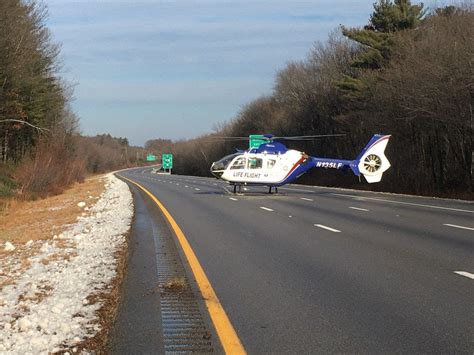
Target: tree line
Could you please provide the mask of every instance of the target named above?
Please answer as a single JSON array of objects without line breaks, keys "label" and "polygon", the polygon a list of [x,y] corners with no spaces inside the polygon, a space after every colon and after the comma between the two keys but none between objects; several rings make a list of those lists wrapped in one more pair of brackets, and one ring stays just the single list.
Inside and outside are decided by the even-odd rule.
[{"label": "tree line", "polygon": [[[347,28],[343,26],[333,32],[325,43],[316,43],[303,60],[291,62],[277,73],[273,92],[269,96],[260,97],[249,103],[230,121],[222,125],[212,133],[195,139],[174,142],[170,149],[175,155],[175,171],[182,174],[209,175],[209,164],[238,148],[245,148],[245,142],[240,144],[219,141],[217,137],[269,133],[281,136],[344,133],[345,137],[315,140],[311,142],[292,142],[290,146],[312,155],[353,159],[375,133],[392,134],[386,153],[393,166],[376,189],[395,192],[472,198],[473,186],[472,158],[473,154],[474,43],[474,13],[471,5],[448,6],[427,12],[421,5],[414,5],[408,0],[380,0],[375,3],[367,25],[362,28]],[[361,184],[356,177],[343,176],[337,172],[314,169],[300,181],[307,183],[348,187],[371,188],[366,184]]]},{"label": "tree line", "polygon": [[70,184],[83,179],[87,173],[103,172],[123,167],[132,166],[143,161],[142,148],[130,147],[127,138],[114,138],[109,135],[102,135],[95,137],[84,137],[79,134],[77,118],[69,107],[72,93],[71,86],[60,78],[61,63],[58,58],[60,53],[59,46],[52,42],[50,33],[45,24],[48,14],[46,6],[33,0],[1,0],[0,5],[0,198],[14,194],[29,197],[43,196],[52,193],[57,193]]}]

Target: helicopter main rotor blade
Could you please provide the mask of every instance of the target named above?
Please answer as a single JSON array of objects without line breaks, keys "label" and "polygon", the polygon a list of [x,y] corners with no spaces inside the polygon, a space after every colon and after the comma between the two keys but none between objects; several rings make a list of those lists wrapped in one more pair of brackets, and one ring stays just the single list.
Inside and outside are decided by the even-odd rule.
[{"label": "helicopter main rotor blade", "polygon": [[[258,139],[270,141],[275,140],[281,139],[286,140],[301,141],[317,139],[317,138],[336,137],[344,136],[347,134],[325,134],[321,135],[315,135],[293,136],[280,136],[282,137],[275,136],[259,137]],[[249,137],[227,136],[219,136],[215,137],[209,137],[205,140],[218,141],[247,141],[251,139]]]},{"label": "helicopter main rotor blade", "polygon": [[272,137],[272,139],[276,139],[293,140],[310,140],[318,138],[333,137],[338,137],[347,135],[345,134],[325,134],[323,135],[314,135],[300,136],[296,136],[276,137]]},{"label": "helicopter main rotor blade", "polygon": [[247,137],[209,137],[205,139],[207,140],[218,141],[247,141],[250,139]]}]

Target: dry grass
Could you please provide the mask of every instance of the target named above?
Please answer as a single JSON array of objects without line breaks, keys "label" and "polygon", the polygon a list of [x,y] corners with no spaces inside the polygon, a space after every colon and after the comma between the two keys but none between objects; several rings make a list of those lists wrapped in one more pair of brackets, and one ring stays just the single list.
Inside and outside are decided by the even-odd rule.
[{"label": "dry grass", "polygon": [[[30,240],[44,240],[51,239],[53,235],[61,233],[64,226],[75,222],[77,218],[85,211],[76,205],[82,201],[86,202],[87,206],[94,204],[104,190],[104,185],[101,175],[87,179],[84,183],[77,183],[71,188],[65,191],[63,194],[36,201],[23,201],[11,200],[7,209],[0,213],[0,244],[3,245],[7,241],[11,241],[14,245],[23,244]],[[2,247],[0,250],[0,255],[4,252]]]},{"label": "dry grass", "polygon": [[[33,242],[52,239],[54,235],[59,235],[70,224],[74,223],[81,214],[85,213],[84,209],[77,206],[78,202],[85,201],[88,207],[95,203],[105,189],[102,175],[88,178],[84,183],[75,185],[67,190],[63,194],[36,201],[25,201],[9,200],[7,209],[0,211],[0,289],[14,282],[14,275],[29,267],[28,259],[39,252],[40,244],[34,243],[28,248],[25,244],[32,239]],[[16,249],[8,252],[3,249],[6,241],[13,243]],[[57,238],[56,245],[60,247],[63,242]]]}]

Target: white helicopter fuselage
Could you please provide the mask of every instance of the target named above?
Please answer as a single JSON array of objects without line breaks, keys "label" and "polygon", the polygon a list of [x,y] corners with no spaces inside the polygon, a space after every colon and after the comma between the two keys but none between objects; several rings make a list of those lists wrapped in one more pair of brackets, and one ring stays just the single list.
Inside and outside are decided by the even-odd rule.
[{"label": "white helicopter fuselage", "polygon": [[295,150],[288,150],[287,152],[280,154],[253,153],[245,152],[244,154],[236,156],[234,159],[223,172],[220,178],[231,183],[248,184],[255,184],[278,185],[284,183],[285,180],[304,159],[304,155],[300,152]]}]

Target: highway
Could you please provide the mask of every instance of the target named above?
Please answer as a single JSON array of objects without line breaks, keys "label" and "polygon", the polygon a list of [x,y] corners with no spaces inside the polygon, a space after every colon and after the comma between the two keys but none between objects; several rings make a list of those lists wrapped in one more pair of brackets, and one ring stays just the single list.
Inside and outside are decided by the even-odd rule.
[{"label": "highway", "polygon": [[425,353],[474,353],[474,203],[469,202],[337,189],[292,185],[279,188],[279,195],[268,195],[266,187],[250,187],[241,195],[232,195],[230,186],[216,179],[185,176],[153,174],[150,168],[141,168],[118,173],[144,186],[166,207],[185,235],[203,268],[243,346],[249,354],[270,353],[366,353],[370,352]]}]

